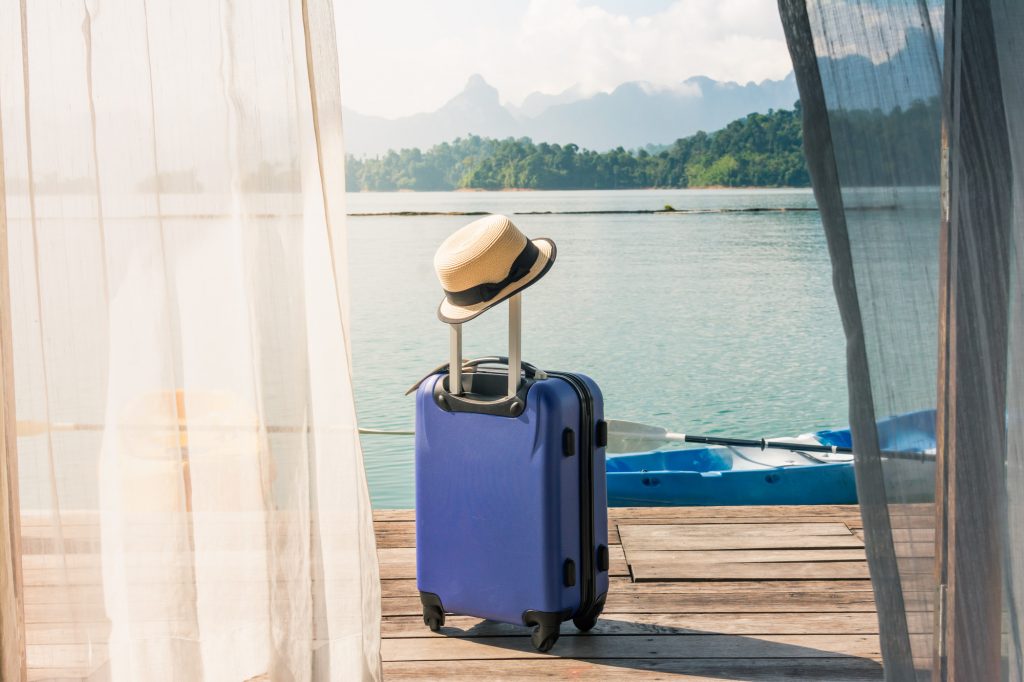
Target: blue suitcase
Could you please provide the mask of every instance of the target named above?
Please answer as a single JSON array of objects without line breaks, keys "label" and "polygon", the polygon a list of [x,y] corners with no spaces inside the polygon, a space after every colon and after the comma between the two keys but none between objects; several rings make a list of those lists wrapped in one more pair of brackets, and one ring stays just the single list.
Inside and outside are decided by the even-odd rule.
[{"label": "blue suitcase", "polygon": [[[449,391],[452,379],[445,365],[422,382],[417,390],[415,439],[417,580],[425,624],[436,632],[444,625],[446,612],[535,627],[531,641],[539,651],[548,651],[558,638],[561,622],[572,619],[578,629],[586,631],[595,625],[607,595],[609,563],[604,445],[607,439],[601,392],[593,381],[579,374],[541,371],[527,364],[511,396],[509,376],[517,373],[518,328],[510,334],[513,359],[495,357],[461,363],[461,330],[453,330],[453,359],[462,388],[460,396]],[[490,368],[493,364],[508,365],[512,370]]]}]

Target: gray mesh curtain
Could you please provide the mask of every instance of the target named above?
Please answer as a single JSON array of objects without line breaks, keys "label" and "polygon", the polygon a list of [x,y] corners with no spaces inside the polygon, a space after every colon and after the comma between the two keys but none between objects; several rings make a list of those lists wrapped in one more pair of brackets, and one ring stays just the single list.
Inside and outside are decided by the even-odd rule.
[{"label": "gray mesh curtain", "polygon": [[1024,680],[1024,645],[1022,639],[1020,617],[1024,612],[1024,41],[1024,4],[1018,0],[1001,0],[994,3],[992,25],[999,70],[995,85],[1002,96],[1009,156],[1009,231],[1010,301],[1008,346],[1005,490],[1005,520],[1003,543],[1003,613],[1002,654],[1004,662],[1003,679]]},{"label": "gray mesh curtain", "polygon": [[1017,613],[1024,609],[1024,501],[1024,344],[1021,267],[1024,232],[1021,226],[1024,57],[1021,52],[1023,2],[1013,0],[780,0],[780,8],[803,102],[805,149],[833,263],[834,286],[847,338],[849,392],[858,486],[888,679],[1023,679]]}]

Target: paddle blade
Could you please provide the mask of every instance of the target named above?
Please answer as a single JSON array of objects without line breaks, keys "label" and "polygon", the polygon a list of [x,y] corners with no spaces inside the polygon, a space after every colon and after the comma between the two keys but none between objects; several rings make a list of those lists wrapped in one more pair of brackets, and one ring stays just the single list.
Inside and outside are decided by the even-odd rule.
[{"label": "paddle blade", "polygon": [[606,451],[609,454],[615,454],[646,451],[658,448],[670,442],[676,442],[684,440],[685,436],[671,432],[663,428],[634,422],[619,420],[607,420],[608,430],[608,443]]}]

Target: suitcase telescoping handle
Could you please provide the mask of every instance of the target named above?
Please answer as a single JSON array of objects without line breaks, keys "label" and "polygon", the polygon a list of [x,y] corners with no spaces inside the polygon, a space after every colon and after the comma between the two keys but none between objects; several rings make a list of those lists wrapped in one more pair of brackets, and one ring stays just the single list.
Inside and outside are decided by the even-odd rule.
[{"label": "suitcase telescoping handle", "polygon": [[[521,327],[522,293],[517,293],[508,299],[509,320],[508,331],[509,346],[508,357],[508,375],[507,394],[510,398],[515,396],[518,390],[522,366],[521,353]],[[462,324],[450,324],[450,332],[449,391],[454,395],[460,395],[462,391]]]}]

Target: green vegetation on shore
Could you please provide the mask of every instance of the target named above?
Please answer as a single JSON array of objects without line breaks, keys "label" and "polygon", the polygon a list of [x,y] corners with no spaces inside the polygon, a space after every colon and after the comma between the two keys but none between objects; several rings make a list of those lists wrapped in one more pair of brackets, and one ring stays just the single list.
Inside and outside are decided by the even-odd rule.
[{"label": "green vegetation on shore", "polygon": [[[802,116],[799,101],[793,109],[750,114],[713,133],[699,132],[667,146],[633,150],[619,148],[605,152],[582,149],[574,144],[535,143],[528,138],[498,140],[471,136],[436,145],[428,150],[405,149],[374,158],[347,158],[346,177],[348,191],[423,191],[532,189],[555,190],[715,187],[808,187],[810,182],[802,148]],[[918,102],[905,110],[834,113],[833,130],[842,134],[884,143],[896,153],[901,146],[927,145],[934,133],[931,123],[937,112],[937,102]],[[895,166],[852,158],[841,164],[856,172],[846,180],[865,185],[895,181],[899,184],[927,184],[933,182],[939,163],[927,164],[900,178],[895,178]]]},{"label": "green vegetation on shore", "polygon": [[628,151],[620,148],[600,153],[569,144],[534,143],[528,138],[498,140],[471,136],[435,146],[428,150],[405,149],[375,158],[347,158],[346,178],[348,191],[393,191],[398,190],[441,191],[459,189],[620,189],[653,187],[736,186],[807,186],[809,181],[802,150],[799,104],[795,111],[772,111],[767,114],[751,114],[714,133],[699,132],[665,147]]}]

